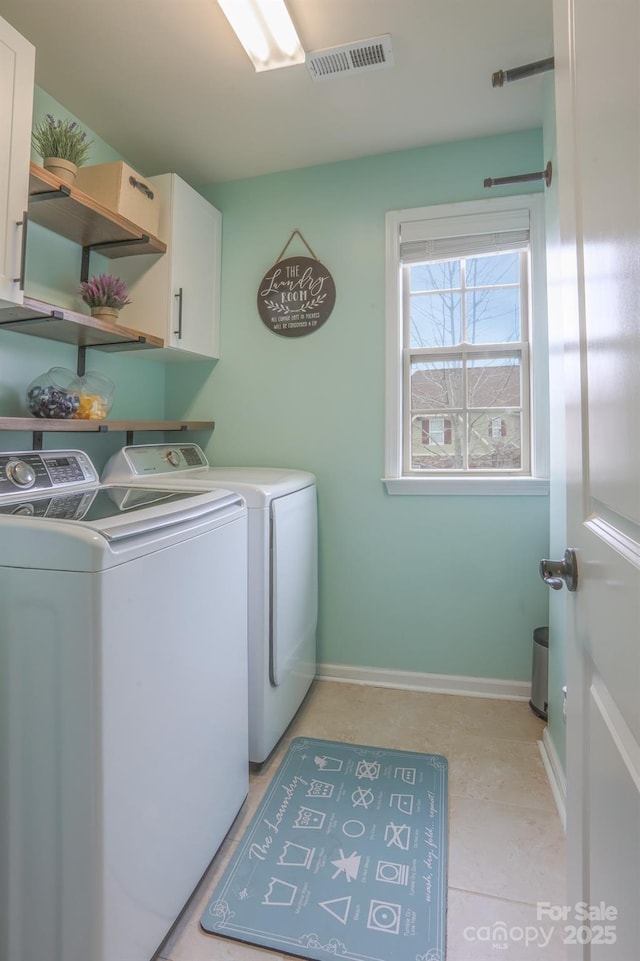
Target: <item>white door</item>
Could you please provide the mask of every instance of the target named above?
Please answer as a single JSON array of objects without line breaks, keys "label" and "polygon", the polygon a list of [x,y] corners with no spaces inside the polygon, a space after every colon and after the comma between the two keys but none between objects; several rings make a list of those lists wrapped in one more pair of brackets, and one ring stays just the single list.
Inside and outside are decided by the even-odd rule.
[{"label": "white door", "polygon": [[17,225],[22,222],[27,205],[35,59],[35,48],[0,17],[0,308],[3,304],[22,303],[23,296],[17,279],[20,272],[20,243],[23,229]]},{"label": "white door", "polygon": [[[578,551],[579,590],[569,595],[567,749],[568,920],[578,931],[569,930],[570,958],[592,961],[627,961],[638,956],[640,940],[640,132],[640,75],[638,63],[640,4],[635,0],[554,0],[555,69],[558,140],[558,183],[563,252],[564,311],[567,389],[568,485],[569,545]],[[572,906],[583,901],[594,908],[590,926]]]}]

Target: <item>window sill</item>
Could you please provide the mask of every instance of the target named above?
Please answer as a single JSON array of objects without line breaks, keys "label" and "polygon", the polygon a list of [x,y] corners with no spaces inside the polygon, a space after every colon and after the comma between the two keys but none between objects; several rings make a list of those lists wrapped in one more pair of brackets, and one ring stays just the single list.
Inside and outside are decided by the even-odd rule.
[{"label": "window sill", "polygon": [[419,477],[383,478],[387,493],[391,495],[461,495],[476,496],[480,495],[501,496],[549,496],[549,479],[522,477],[492,477],[452,476],[450,477]]}]

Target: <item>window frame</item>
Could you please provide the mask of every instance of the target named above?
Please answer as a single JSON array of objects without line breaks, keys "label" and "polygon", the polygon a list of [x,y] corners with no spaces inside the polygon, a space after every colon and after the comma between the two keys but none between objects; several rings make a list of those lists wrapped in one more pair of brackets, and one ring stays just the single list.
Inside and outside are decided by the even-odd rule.
[{"label": "window frame", "polygon": [[[390,211],[386,214],[386,346],[385,485],[389,494],[427,494],[431,493],[464,494],[479,493],[548,494],[548,430],[543,429],[548,422],[548,356],[543,195],[526,194],[492,199]],[[528,396],[531,430],[529,470],[515,473],[436,471],[425,476],[407,473],[403,460],[409,423],[403,412],[405,391],[408,387],[409,348],[404,348],[404,332],[405,314],[403,300],[402,266],[400,251],[400,226],[422,221],[436,221],[469,224],[468,234],[485,218],[491,217],[491,224],[503,217],[507,226],[510,216],[520,216],[523,210],[528,214],[530,262],[528,317],[529,329],[529,382],[522,382]],[[477,345],[489,351],[494,345]]]}]

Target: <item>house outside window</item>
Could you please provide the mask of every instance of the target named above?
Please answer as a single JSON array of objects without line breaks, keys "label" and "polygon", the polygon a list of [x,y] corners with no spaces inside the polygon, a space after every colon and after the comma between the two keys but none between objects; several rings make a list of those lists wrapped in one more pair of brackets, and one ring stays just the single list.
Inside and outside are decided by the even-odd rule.
[{"label": "house outside window", "polygon": [[501,418],[492,418],[489,427],[489,436],[493,439],[506,436],[507,430],[506,421]]},{"label": "house outside window", "polygon": [[[541,197],[527,196],[393,212],[387,215],[387,392],[386,487],[392,493],[416,492],[452,489],[471,493],[474,479],[482,478],[483,489],[492,492],[488,477],[529,482],[546,475],[545,439],[537,437],[535,427],[546,411],[541,385],[546,371],[546,319]],[[542,357],[538,379],[532,365],[538,354]],[[521,483],[511,485],[513,491],[524,489]]]},{"label": "house outside window", "polygon": [[[439,446],[441,447],[451,445],[452,439],[452,435],[451,420],[440,417],[433,418],[422,419],[421,423],[422,427],[420,444],[424,447]],[[414,443],[417,445],[417,438]]]}]

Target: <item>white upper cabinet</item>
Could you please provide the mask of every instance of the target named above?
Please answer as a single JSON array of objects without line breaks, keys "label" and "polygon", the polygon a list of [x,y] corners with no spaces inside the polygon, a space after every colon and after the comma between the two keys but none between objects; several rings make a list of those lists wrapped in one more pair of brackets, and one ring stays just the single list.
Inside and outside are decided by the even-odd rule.
[{"label": "white upper cabinet", "polygon": [[159,256],[147,255],[119,260],[115,272],[127,282],[132,303],[123,310],[120,316],[123,323],[140,331],[164,338],[166,347],[183,354],[212,358],[219,358],[219,315],[221,243],[221,213],[174,173],[144,179],[157,194],[161,203],[159,238],[167,243],[167,253]]},{"label": "white upper cabinet", "polygon": [[19,278],[21,271],[21,246],[23,213],[27,210],[32,116],[34,88],[35,48],[4,20],[0,17],[0,307],[10,304],[21,304],[23,299]]}]

